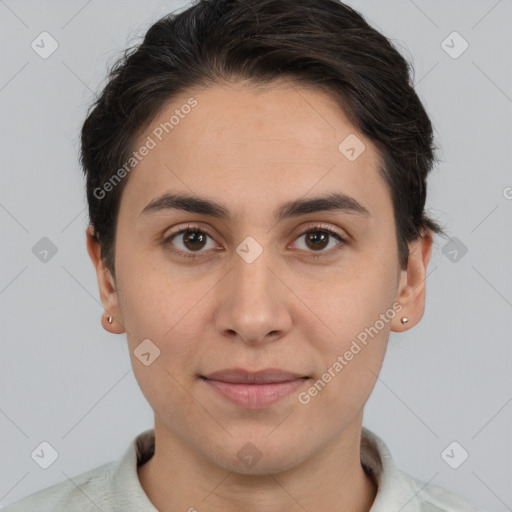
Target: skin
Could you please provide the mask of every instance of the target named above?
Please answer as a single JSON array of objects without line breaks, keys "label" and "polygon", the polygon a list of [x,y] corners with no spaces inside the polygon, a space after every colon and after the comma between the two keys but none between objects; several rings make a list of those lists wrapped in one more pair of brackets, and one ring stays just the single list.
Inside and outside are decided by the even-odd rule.
[{"label": "skin", "polygon": [[[377,173],[378,154],[373,143],[353,127],[327,92],[276,81],[263,91],[243,83],[191,89],[166,106],[140,138],[140,146],[153,129],[193,96],[199,103],[130,173],[121,201],[116,234],[115,277],[106,269],[90,227],[87,231],[88,250],[96,269],[101,298],[106,311],[101,324],[111,333],[126,333],[136,378],[155,415],[156,454],[138,470],[140,483],[158,510],[245,511],[289,512],[306,510],[369,511],[377,489],[360,464],[360,443],[363,408],[373,388],[384,358],[390,330],[397,332],[412,328],[424,314],[426,270],[431,253],[431,233],[411,244],[407,270],[399,270],[391,194]],[[299,391],[306,391],[350,346],[353,340],[398,301],[404,308],[307,404],[300,403],[295,392],[267,408],[249,409],[233,405],[208,387],[198,376],[229,367],[253,369],[277,367],[312,377]],[[273,211],[286,201],[334,192],[349,194],[370,211],[369,219],[345,212],[316,212],[274,223]],[[223,203],[233,217],[224,222],[206,215],[171,210],[140,217],[141,211],[151,200],[165,192],[191,193]],[[163,239],[187,221],[211,231],[202,244],[189,244],[182,233],[166,244]],[[344,246],[332,235],[326,247],[307,243],[306,229],[322,223],[350,242]],[[348,160],[337,147],[349,134],[355,134],[367,147],[355,161]],[[150,366],[143,366],[133,352],[146,337],[159,347],[160,355]],[[261,245],[263,253],[250,264],[238,255],[235,248],[249,235]],[[249,441],[263,454],[257,463],[247,468],[236,454]],[[200,253],[196,260],[170,252],[173,243],[176,250]],[[341,249],[316,259],[310,255],[336,247]],[[404,327],[399,321],[404,315],[410,319]],[[115,318],[111,325],[105,320],[108,314]]]}]

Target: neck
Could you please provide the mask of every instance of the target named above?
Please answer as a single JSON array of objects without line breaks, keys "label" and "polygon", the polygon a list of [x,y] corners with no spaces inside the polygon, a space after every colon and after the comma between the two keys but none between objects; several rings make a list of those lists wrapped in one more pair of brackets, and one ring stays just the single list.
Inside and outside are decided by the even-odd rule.
[{"label": "neck", "polygon": [[256,475],[240,474],[223,469],[200,455],[174,435],[155,418],[155,455],[138,470],[139,481],[150,500],[160,512],[207,510],[211,512],[260,511],[264,505],[266,512],[302,512],[306,510],[326,510],[352,512],[369,512],[377,492],[377,486],[361,466],[360,456],[361,416],[357,422],[347,428],[341,435],[310,458],[291,468],[274,474]]}]

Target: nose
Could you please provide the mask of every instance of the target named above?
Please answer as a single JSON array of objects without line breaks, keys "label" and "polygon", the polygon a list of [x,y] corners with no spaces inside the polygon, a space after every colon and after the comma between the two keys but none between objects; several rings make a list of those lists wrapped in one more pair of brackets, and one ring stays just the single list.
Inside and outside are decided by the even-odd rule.
[{"label": "nose", "polygon": [[234,266],[228,274],[219,285],[222,291],[219,295],[219,300],[216,313],[216,329],[221,335],[230,337],[252,345],[260,345],[282,338],[292,327],[292,315],[290,309],[293,305],[292,300],[294,296],[285,283],[285,275],[279,275],[278,266],[271,256],[271,250],[264,250],[259,257],[249,263],[237,255],[234,259]]}]

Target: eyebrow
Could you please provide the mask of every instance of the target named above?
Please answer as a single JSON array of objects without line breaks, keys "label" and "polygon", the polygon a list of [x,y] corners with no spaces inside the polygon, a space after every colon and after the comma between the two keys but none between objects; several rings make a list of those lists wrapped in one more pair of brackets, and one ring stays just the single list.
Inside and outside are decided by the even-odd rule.
[{"label": "eyebrow", "polygon": [[[332,193],[328,195],[304,199],[299,199],[287,202],[280,206],[274,213],[274,221],[278,222],[284,219],[324,211],[333,211],[357,215],[363,217],[371,217],[370,212],[354,198],[342,193]],[[146,205],[139,215],[139,217],[172,210],[179,210],[206,215],[223,220],[229,220],[230,216],[229,210],[221,204],[209,199],[191,195],[166,193],[154,199]]]}]

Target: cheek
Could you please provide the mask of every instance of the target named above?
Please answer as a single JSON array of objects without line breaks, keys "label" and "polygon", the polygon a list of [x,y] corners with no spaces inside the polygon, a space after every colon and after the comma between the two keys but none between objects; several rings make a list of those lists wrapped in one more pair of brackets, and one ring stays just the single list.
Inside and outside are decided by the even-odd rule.
[{"label": "cheek", "polygon": [[322,346],[317,342],[317,350],[322,354],[321,363],[318,367],[318,373],[309,388],[305,390],[307,395],[301,403],[311,398],[311,408],[308,414],[321,415],[330,410],[334,417],[338,417],[340,422],[352,417],[359,412],[366,402],[373,389],[385,356],[389,331],[389,323],[381,322],[375,326],[375,319],[371,323],[365,321],[369,312],[365,309],[364,314],[354,315],[340,315],[335,325],[336,337],[327,342],[324,338]]},{"label": "cheek", "polygon": [[[197,371],[197,347],[194,343],[200,339],[197,333],[190,334],[187,310],[192,320],[193,316],[188,300],[183,300],[183,295],[173,291],[171,287],[163,286],[160,281],[149,276],[142,287],[140,274],[124,291],[122,298],[122,308],[123,316],[126,320],[126,334],[128,342],[132,367],[137,381],[149,404],[161,418],[177,410],[187,412],[193,405],[186,390],[190,388]],[[148,338],[152,343],[145,342],[149,348],[151,363],[146,365],[142,356],[141,343]]]},{"label": "cheek", "polygon": [[[146,382],[150,379],[167,380],[172,378],[169,374],[181,379],[178,375],[191,375],[195,371],[190,367],[196,360],[198,351],[197,342],[201,340],[202,325],[198,316],[202,311],[201,304],[197,302],[211,286],[203,281],[185,284],[181,283],[178,276],[168,276],[159,268],[149,263],[131,265],[127,259],[122,267],[119,277],[120,288],[119,299],[134,369],[140,368],[140,373]],[[143,366],[136,359],[134,352],[145,339],[151,340],[157,348],[158,357],[154,363],[160,370],[157,376],[145,371]],[[163,388],[168,388],[168,382]]]},{"label": "cheek", "polygon": [[[396,273],[391,266],[383,264],[379,265],[362,262],[356,267],[344,270],[333,275],[329,281],[314,289],[305,285],[301,291],[301,297],[317,317],[316,323],[321,326],[323,334],[323,344],[333,347],[338,351],[342,350],[361,332],[375,324],[382,314],[389,310],[393,311],[392,306],[396,293]],[[380,328],[384,334],[389,331],[389,324],[386,329]]]},{"label": "cheek", "polygon": [[133,248],[125,248],[124,255],[119,257],[118,264],[119,299],[125,327],[128,335],[159,338],[175,323],[171,317],[178,316],[183,304],[179,283],[172,279],[166,277],[162,262],[156,262],[154,258],[145,257],[134,253]]},{"label": "cheek", "polygon": [[395,273],[384,266],[371,265],[365,268],[359,267],[356,272],[338,277],[336,286],[326,287],[321,294],[309,295],[308,300],[312,310],[316,312],[321,320],[323,336],[318,336],[319,331],[311,337],[318,353],[322,355],[322,375],[318,376],[327,385],[319,384],[324,401],[334,408],[354,406],[356,409],[371,393],[385,356],[391,323],[396,314],[392,306],[395,295]]}]

